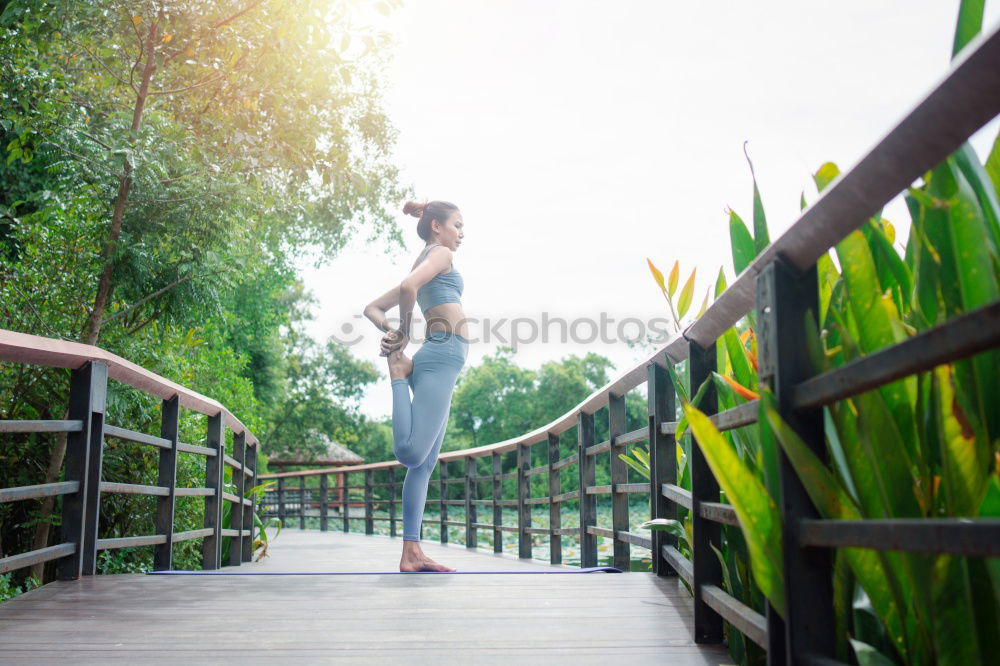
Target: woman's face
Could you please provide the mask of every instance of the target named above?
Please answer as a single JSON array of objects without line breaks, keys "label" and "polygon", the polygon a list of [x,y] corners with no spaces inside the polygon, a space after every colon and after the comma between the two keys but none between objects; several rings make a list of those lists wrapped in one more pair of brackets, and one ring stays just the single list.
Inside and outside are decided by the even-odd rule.
[{"label": "woman's face", "polygon": [[455,252],[461,244],[464,237],[464,222],[462,218],[461,212],[456,210],[452,212],[438,232],[438,242],[448,247]]}]

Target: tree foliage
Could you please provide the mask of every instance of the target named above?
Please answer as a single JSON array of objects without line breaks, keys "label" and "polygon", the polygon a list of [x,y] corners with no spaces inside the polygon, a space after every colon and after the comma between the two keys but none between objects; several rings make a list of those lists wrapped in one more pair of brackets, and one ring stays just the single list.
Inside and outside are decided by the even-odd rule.
[{"label": "tree foliage", "polygon": [[[391,158],[396,133],[382,109],[380,78],[387,35],[359,22],[358,2],[238,0],[88,0],[74,3],[15,0],[0,5],[0,328],[95,344],[224,403],[272,448],[300,446],[306,426],[349,441],[365,440],[380,428],[358,413],[359,394],[381,374],[336,346],[319,346],[301,333],[311,304],[293,266],[308,251],[329,262],[357,234],[388,245],[402,243],[399,229],[387,211],[407,194]],[[13,364],[0,366],[0,418],[63,418],[68,388],[68,372]],[[57,481],[66,438],[28,434],[6,438],[0,449],[0,487]],[[0,557],[51,544],[57,535],[58,506],[50,499],[0,505]],[[159,430],[159,401],[111,382],[107,422],[154,434]],[[108,440],[104,479],[155,484],[156,452]],[[110,496],[102,508],[101,536],[153,533],[144,497]],[[205,438],[204,416],[183,413],[181,440],[198,444]],[[200,526],[199,505],[184,498],[177,505],[178,530]],[[203,461],[181,459],[178,484],[202,486]],[[178,565],[197,562],[195,549],[179,544]]]}]

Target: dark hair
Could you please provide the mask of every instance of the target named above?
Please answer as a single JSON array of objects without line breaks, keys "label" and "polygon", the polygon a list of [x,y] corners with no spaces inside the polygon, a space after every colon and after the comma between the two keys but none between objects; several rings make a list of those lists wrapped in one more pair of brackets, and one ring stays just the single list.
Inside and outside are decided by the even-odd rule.
[{"label": "dark hair", "polygon": [[460,210],[455,204],[444,201],[434,201],[422,203],[408,200],[404,205],[403,210],[404,214],[411,215],[419,218],[417,229],[418,236],[425,241],[431,239],[431,221],[436,220],[443,224],[448,218],[452,212]]}]

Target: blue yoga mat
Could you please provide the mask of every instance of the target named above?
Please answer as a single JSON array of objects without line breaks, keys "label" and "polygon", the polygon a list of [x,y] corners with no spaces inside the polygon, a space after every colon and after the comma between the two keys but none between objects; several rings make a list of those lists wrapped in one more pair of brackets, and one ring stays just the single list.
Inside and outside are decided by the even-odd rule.
[{"label": "blue yoga mat", "polygon": [[380,572],[255,572],[222,571],[214,570],[205,571],[201,570],[194,571],[174,570],[145,572],[149,575],[199,575],[230,576],[324,576],[347,575],[400,575],[423,574],[561,574],[598,573],[624,573],[619,569],[612,567],[590,567],[573,570],[561,570],[547,571],[543,570],[521,571],[470,571],[438,572],[434,571],[424,572],[400,572],[396,571]]}]

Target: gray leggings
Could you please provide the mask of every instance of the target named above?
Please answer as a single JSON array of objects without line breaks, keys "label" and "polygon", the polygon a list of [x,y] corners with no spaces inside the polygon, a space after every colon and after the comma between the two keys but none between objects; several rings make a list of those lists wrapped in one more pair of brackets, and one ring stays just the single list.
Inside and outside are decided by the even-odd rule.
[{"label": "gray leggings", "polygon": [[[413,372],[407,379],[392,379],[394,453],[398,461],[408,468],[403,485],[403,540],[419,541],[421,525],[430,477],[438,458],[448,421],[452,395],[458,375],[468,355],[469,341],[456,333],[435,331],[428,334],[423,344],[413,357]],[[411,404],[410,388],[414,390]]]}]

